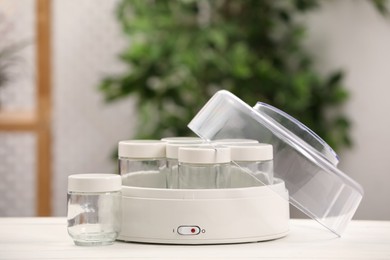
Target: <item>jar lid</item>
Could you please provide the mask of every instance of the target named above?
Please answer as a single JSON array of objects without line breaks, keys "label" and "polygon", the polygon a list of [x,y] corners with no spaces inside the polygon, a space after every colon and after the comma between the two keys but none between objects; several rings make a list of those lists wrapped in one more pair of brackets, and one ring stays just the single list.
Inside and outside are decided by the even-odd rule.
[{"label": "jar lid", "polygon": [[206,147],[213,148],[215,147],[209,144],[211,143],[167,143],[166,146],[166,157],[170,159],[178,159],[178,152],[180,147]]},{"label": "jar lid", "polygon": [[77,174],[68,176],[68,191],[75,192],[102,192],[119,191],[121,188],[121,176],[116,174],[92,173],[88,174]]},{"label": "jar lid", "polygon": [[169,143],[183,143],[192,144],[192,143],[196,144],[203,143],[204,141],[204,140],[198,137],[165,137],[167,138],[162,138],[161,141]]},{"label": "jar lid", "polygon": [[240,144],[253,144],[260,143],[256,140],[252,139],[236,139],[232,138],[234,139],[222,139],[212,140],[213,143],[220,145]]},{"label": "jar lid", "polygon": [[166,143],[162,141],[158,140],[127,140],[123,141],[120,141],[118,147],[118,156],[121,157],[145,159],[148,158],[161,158],[165,157]]},{"label": "jar lid", "polygon": [[246,144],[239,144],[227,145],[230,147],[231,151],[231,160],[234,161],[263,161],[272,160],[273,158],[273,149],[272,145],[263,143],[248,143]]},{"label": "jar lid", "polygon": [[178,161],[184,163],[203,164],[226,163],[230,163],[231,159],[230,147],[213,147],[199,146],[197,147],[180,147],[178,153]]}]

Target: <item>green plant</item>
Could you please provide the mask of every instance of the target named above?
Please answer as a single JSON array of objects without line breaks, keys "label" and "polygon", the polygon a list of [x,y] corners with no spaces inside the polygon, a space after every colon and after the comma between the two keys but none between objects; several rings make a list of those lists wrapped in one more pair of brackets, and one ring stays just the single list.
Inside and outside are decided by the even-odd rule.
[{"label": "green plant", "polygon": [[[23,42],[15,44],[0,49],[0,91],[4,88],[11,79],[12,78],[11,67],[15,66],[20,60],[20,59],[21,58],[16,55],[26,44]],[[0,109],[2,104],[0,99]]]},{"label": "green plant", "polygon": [[[335,149],[350,145],[351,141],[349,133],[350,125],[348,118],[341,113],[331,114],[326,112],[345,103],[349,95],[342,85],[343,72],[337,70],[326,77],[321,77],[312,67],[312,59],[301,44],[305,34],[305,27],[294,19],[298,15],[318,7],[318,1],[308,0],[281,1],[267,0],[248,0],[244,1],[230,0],[168,0],[122,0],[117,9],[117,14],[124,32],[129,38],[130,45],[120,56],[121,60],[128,65],[127,73],[106,77],[99,86],[108,101],[113,101],[129,95],[134,95],[138,98],[139,121],[137,138],[159,138],[165,136],[182,136],[192,134],[186,125],[215,91],[226,88],[253,106],[258,101],[269,103],[287,112],[301,121],[321,136]],[[383,1],[374,1],[380,9]]]},{"label": "green plant", "polygon": [[0,87],[4,86],[9,80],[9,75],[7,71],[14,63],[18,61],[18,57],[15,56],[15,53],[18,52],[21,48],[21,46],[17,45],[12,45],[6,47],[2,49],[0,49]]}]

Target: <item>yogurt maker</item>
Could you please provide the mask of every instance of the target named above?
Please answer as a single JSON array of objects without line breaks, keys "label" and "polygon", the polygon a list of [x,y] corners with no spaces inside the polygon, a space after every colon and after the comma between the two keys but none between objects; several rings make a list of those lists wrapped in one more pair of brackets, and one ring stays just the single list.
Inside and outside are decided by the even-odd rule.
[{"label": "yogurt maker", "polygon": [[[173,244],[212,244],[254,242],[281,238],[289,233],[289,203],[293,205],[338,236],[342,234],[355,212],[363,196],[363,190],[361,186],[337,168],[339,157],[325,142],[309,129],[299,122],[285,113],[269,105],[259,102],[253,108],[231,93],[223,90],[216,93],[187,126],[209,146],[217,148],[220,144],[216,141],[223,139],[249,139],[261,143],[271,144],[273,148],[273,183],[266,182],[255,172],[247,168],[240,167],[239,163],[233,160],[230,164],[241,169],[229,174],[230,186],[221,188],[202,188],[182,189],[178,187],[168,187],[164,164],[158,164],[156,172],[128,172],[126,167],[121,169],[122,180],[126,177],[126,184],[122,186],[122,226],[118,239],[122,241]],[[164,161],[164,157],[159,155],[158,161]]]}]

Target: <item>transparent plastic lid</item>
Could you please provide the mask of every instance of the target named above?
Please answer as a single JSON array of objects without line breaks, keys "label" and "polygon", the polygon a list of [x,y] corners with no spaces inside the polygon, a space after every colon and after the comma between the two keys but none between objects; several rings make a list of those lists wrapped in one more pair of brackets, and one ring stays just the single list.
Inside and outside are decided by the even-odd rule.
[{"label": "transparent plastic lid", "polygon": [[303,145],[308,145],[318,151],[320,154],[322,156],[330,162],[336,166],[339,162],[339,157],[331,147],[321,138],[314,132],[302,123],[286,113],[270,105],[258,101],[254,107],[259,113],[264,114],[271,118],[275,121],[281,125],[279,126],[285,130],[283,131],[289,132],[296,139],[300,139],[304,142]]},{"label": "transparent plastic lid", "polygon": [[295,119],[283,112],[267,104],[259,103],[253,108],[229,92],[224,90],[216,93],[192,120],[188,126],[195,134],[208,141],[229,138],[253,139],[263,143],[272,144],[274,153],[274,177],[283,179],[289,192],[289,199],[290,203],[334,233],[340,236],[353,216],[363,196],[363,189],[359,184],[336,168],[339,159],[335,152],[320,138],[312,131]]}]

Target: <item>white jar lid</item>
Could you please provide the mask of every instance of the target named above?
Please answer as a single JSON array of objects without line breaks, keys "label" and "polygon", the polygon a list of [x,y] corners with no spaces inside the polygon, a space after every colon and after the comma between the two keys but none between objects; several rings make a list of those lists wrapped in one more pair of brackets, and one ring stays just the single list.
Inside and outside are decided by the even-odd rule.
[{"label": "white jar lid", "polygon": [[178,152],[180,147],[214,147],[207,143],[167,143],[166,146],[166,157],[170,159],[178,159]]},{"label": "white jar lid", "polygon": [[162,141],[158,140],[126,140],[124,141],[120,141],[118,147],[118,156],[121,157],[145,159],[148,158],[161,158],[165,157],[166,143]]},{"label": "white jar lid", "polygon": [[178,153],[178,161],[183,163],[204,164],[225,163],[229,163],[231,160],[230,147],[220,147],[200,146],[197,147],[180,147]]},{"label": "white jar lid", "polygon": [[77,174],[68,176],[68,191],[73,192],[104,192],[117,191],[121,190],[121,176],[116,174],[92,173],[90,174]]},{"label": "white jar lid", "polygon": [[238,144],[245,144],[256,143],[260,143],[256,140],[250,139],[216,139],[218,140],[213,140],[212,142],[219,145],[223,145]]},{"label": "white jar lid", "polygon": [[204,141],[204,140],[198,137],[165,137],[167,138],[162,138],[161,141],[169,143],[185,143],[190,144],[195,143],[193,144],[203,143]]},{"label": "white jar lid", "polygon": [[263,161],[272,160],[273,158],[273,149],[272,145],[263,143],[251,143],[247,144],[234,144],[228,145],[231,149],[231,157],[232,161]]}]

